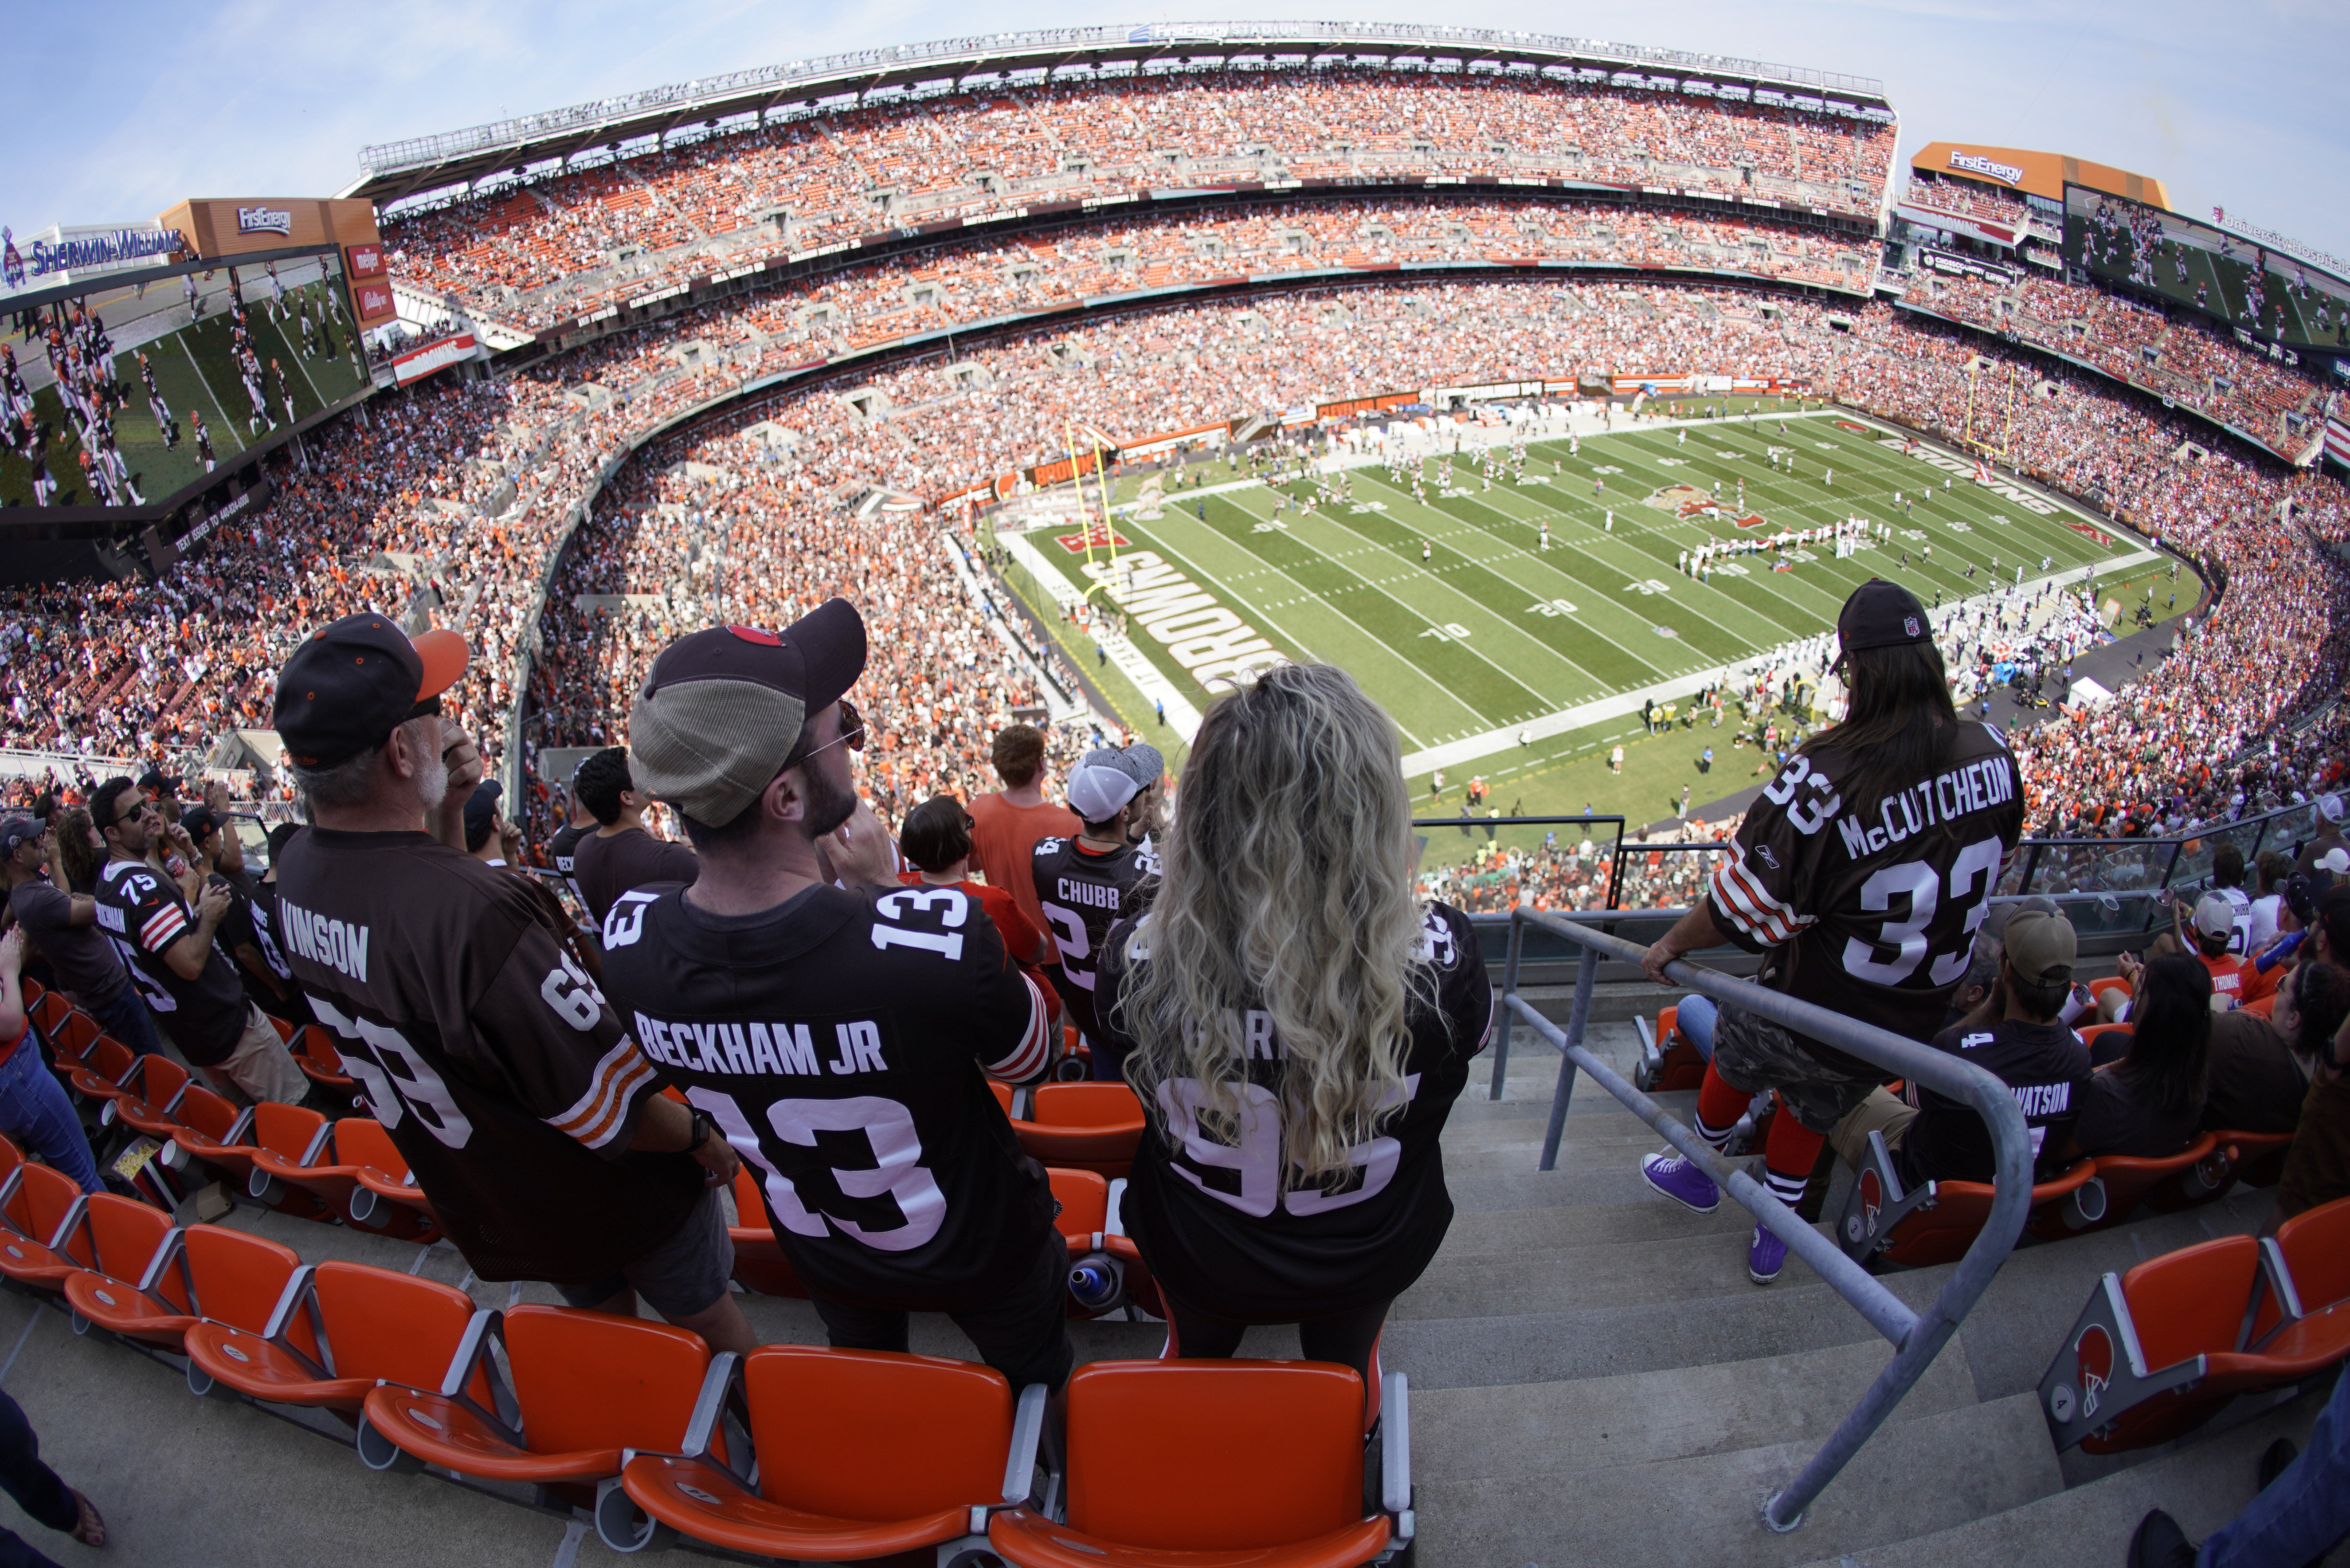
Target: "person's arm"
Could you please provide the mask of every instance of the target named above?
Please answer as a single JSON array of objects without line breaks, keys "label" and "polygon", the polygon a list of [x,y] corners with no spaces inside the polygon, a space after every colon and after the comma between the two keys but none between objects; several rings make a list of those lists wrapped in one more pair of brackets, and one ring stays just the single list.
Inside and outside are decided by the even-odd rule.
[{"label": "person's arm", "polygon": [[190,982],[200,978],[212,952],[213,939],[234,899],[225,884],[207,884],[202,890],[192,925],[184,909],[163,895],[161,886],[150,873],[140,872],[129,878],[135,902],[130,918],[135,939],[144,950],[161,957],[174,974]]},{"label": "person's arm", "polygon": [[23,929],[19,927],[0,937],[0,1039],[13,1044],[22,1038],[28,1025],[19,982],[26,940]]},{"label": "person's arm", "polygon": [[219,820],[222,847],[216,862],[218,870],[241,873],[245,867],[242,841],[230,817],[230,795],[225,783],[215,781],[206,788],[205,803]]},{"label": "person's arm", "polygon": [[95,925],[97,903],[94,898],[80,894],[67,894],[68,908],[64,924],[73,928],[85,929]]},{"label": "person's arm", "polygon": [[1675,925],[1648,949],[1642,959],[1643,971],[1659,985],[1670,986],[1675,983],[1664,974],[1665,966],[1692,951],[1725,945],[1729,941],[1714,919],[1710,898],[1704,898],[1690,909]]},{"label": "person's arm", "polygon": [[260,981],[273,996],[281,1002],[287,1000],[285,984],[268,965],[257,946],[250,942],[243,942],[234,946],[232,952],[240,966]]},{"label": "person's arm", "polygon": [[711,1123],[697,1142],[693,1136],[694,1114],[692,1107],[657,1094],[648,1100],[629,1147],[634,1150],[690,1153],[710,1174],[709,1186],[730,1184],[741,1161],[722,1130]]},{"label": "person's arm", "polygon": [[448,767],[448,788],[439,807],[427,814],[422,827],[432,837],[465,854],[464,808],[484,774],[484,761],[471,737],[452,721],[442,720],[442,757]]}]

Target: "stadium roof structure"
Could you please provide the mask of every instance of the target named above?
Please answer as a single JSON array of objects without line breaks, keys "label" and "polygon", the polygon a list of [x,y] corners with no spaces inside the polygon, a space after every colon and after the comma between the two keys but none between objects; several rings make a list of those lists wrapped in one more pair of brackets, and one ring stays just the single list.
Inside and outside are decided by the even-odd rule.
[{"label": "stadium roof structure", "polygon": [[358,157],[363,171],[340,195],[368,197],[385,206],[411,196],[568,160],[596,149],[842,100],[860,104],[879,95],[916,97],[925,86],[952,91],[972,77],[1070,78],[1199,70],[1357,65],[1451,72],[1534,73],[1891,119],[1881,80],[1743,58],[1510,31],[1345,22],[1142,23],[1003,33],[852,52],[692,80],[428,137],[364,147]]}]

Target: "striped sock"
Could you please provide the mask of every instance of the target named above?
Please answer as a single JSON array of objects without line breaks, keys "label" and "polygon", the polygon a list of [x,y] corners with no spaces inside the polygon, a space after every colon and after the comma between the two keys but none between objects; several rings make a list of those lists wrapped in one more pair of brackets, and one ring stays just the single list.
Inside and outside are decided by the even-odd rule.
[{"label": "striped sock", "polygon": [[1699,1137],[1717,1151],[1725,1148],[1739,1118],[1745,1113],[1752,1096],[1728,1085],[1709,1063],[1700,1093],[1694,1126]]},{"label": "striped sock", "polygon": [[1792,1208],[1802,1199],[1825,1141],[1825,1136],[1802,1127],[1783,1100],[1773,1119],[1765,1151],[1766,1174],[1772,1193]]}]

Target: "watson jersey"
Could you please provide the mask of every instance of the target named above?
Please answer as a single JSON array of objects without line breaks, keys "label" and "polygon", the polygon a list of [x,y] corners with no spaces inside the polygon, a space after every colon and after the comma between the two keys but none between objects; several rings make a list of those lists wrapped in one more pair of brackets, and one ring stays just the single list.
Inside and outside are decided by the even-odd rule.
[{"label": "watson jersey", "polygon": [[1161,865],[1159,855],[1146,845],[1101,855],[1084,848],[1076,838],[1046,837],[1036,842],[1030,864],[1036,896],[1057,948],[1061,998],[1077,1026],[1091,1041],[1102,1038],[1096,1001],[1098,960],[1110,928],[1120,919],[1139,914],[1156,893]]},{"label": "watson jersey", "polygon": [[[1144,1105],[1147,1127],[1134,1161],[1123,1209],[1125,1222],[1157,1277],[1176,1299],[1253,1322],[1286,1322],[1367,1305],[1397,1295],[1418,1277],[1440,1247],[1453,1211],[1443,1177],[1440,1137],[1450,1111],[1491,1031],[1495,1002],[1468,918],[1448,906],[1432,905],[1418,955],[1435,975],[1434,1005],[1413,1002],[1398,1115],[1349,1153],[1353,1170],[1333,1185],[1305,1181],[1284,1143],[1285,1048],[1267,1012],[1249,1008],[1242,1019],[1247,1084],[1236,1131],[1220,1130],[1201,1083],[1186,1077],[1161,1082]],[[1115,929],[1104,955],[1104,999],[1149,961],[1149,917]],[[1128,1054],[1136,1046],[1122,1008],[1111,1007],[1108,1023],[1113,1048]]]},{"label": "watson jersey", "polygon": [[[1841,783],[1855,768],[1845,754],[1797,755],[1754,805],[1709,884],[1709,898],[1716,926],[1741,948],[1772,953],[1765,975],[1774,989],[1914,1040],[1926,1041],[1942,1025],[1950,994],[1969,969],[1974,938],[1988,911],[1988,900],[2022,834],[2023,809],[2015,765],[1999,730],[1967,722],[1933,771],[1877,799],[1852,799]],[[1878,1070],[1806,1038],[1805,1046],[1820,1060],[1860,1076]]]},{"label": "watson jersey", "polygon": [[[2092,1069],[2089,1053],[2077,1035],[2062,1023],[2001,1020],[1990,1029],[1970,1033],[1954,1026],[1937,1034],[1931,1043],[1936,1049],[1969,1060],[1997,1075],[2010,1089],[2024,1116],[2033,1149],[2036,1182],[2058,1174],[2057,1156],[2085,1106]],[[1911,1082],[1906,1087],[1906,1097],[1919,1109],[1897,1145],[1897,1158],[1908,1186],[1926,1180],[1992,1181],[1995,1172],[1991,1129],[1971,1106]]]},{"label": "watson jersey", "polygon": [[563,950],[520,879],[418,832],[351,833],[312,827],[287,846],[276,884],[283,951],[318,1022],[334,1033],[345,1070],[358,1081],[447,1232],[481,1278],[583,1284],[606,1278],[676,1232],[703,1194],[702,1168],[688,1155],[629,1149],[657,1077],[593,981]]},{"label": "watson jersey", "polygon": [[183,980],[163,956],[200,925],[178,888],[142,861],[111,860],[101,868],[95,897],[97,924],[121,954],[151,1012],[191,1064],[211,1067],[228,1059],[244,1033],[251,1009],[237,972],[215,939],[196,980]]},{"label": "watson jersey", "polygon": [[694,909],[675,885],[622,893],[604,925],[605,982],[665,1077],[710,1115],[740,1156],[759,1172],[774,1231],[802,1281],[822,1300],[887,1309],[961,1310],[997,1297],[1029,1274],[1055,1211],[1044,1171],[1021,1150],[985,1077],[1020,1083],[1041,1077],[1050,1060],[1045,1005],[1034,983],[1006,961],[1000,936],[978,900],[951,887],[849,889],[819,885],[774,909],[730,919]]}]

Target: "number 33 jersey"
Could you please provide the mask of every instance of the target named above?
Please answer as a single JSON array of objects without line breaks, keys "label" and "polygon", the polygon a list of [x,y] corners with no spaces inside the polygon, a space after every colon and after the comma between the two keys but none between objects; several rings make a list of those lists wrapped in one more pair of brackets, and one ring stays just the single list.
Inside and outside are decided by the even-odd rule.
[{"label": "number 33 jersey", "polygon": [[983,1075],[1019,1084],[1040,1077],[1051,1060],[1044,1002],[1032,981],[1006,961],[1000,936],[979,900],[950,887],[846,889],[822,885],[756,915],[721,918],[689,905],[674,886],[624,893],[604,924],[605,984],[649,1057],[714,1123],[758,1179],[775,1235],[803,1282],[818,1298],[889,1310],[960,1310],[992,1299],[1029,1275],[1054,1210],[1044,1170],[1022,1152]]},{"label": "number 33 jersey", "polygon": [[[1334,1183],[1307,1182],[1289,1161],[1285,1140],[1286,1050],[1268,1012],[1249,1008],[1238,1021],[1247,1069],[1237,1117],[1219,1116],[1197,1079],[1170,1078],[1145,1098],[1146,1128],[1132,1170],[1122,1216],[1157,1279],[1175,1299],[1205,1313],[1279,1324],[1365,1306],[1397,1295],[1420,1274],[1441,1243],[1452,1214],[1439,1141],[1449,1113],[1490,1033],[1495,1003],[1474,932],[1460,910],[1436,904],[1427,909],[1419,957],[1433,974],[1433,1002],[1412,1001],[1399,1110],[1348,1152],[1352,1169]],[[1102,1001],[1117,997],[1131,971],[1149,961],[1149,917],[1113,928],[1104,955]],[[1123,1005],[1110,1008],[1110,1037],[1122,1055],[1135,1049]]]},{"label": "number 33 jersey", "polygon": [[[1988,913],[1988,901],[2022,834],[2023,808],[2016,766],[2000,731],[1989,725],[1964,722],[1939,763],[1921,778],[1898,783],[1882,798],[1855,799],[1841,781],[1854,772],[1852,759],[1841,753],[1795,757],[1755,803],[1708,885],[1716,926],[1741,948],[1771,953],[1771,984],[1783,992],[1913,1040],[1929,1041],[1942,1025],[1950,996],[1970,967],[1974,940]],[[1857,1075],[1882,1075],[1873,1066],[1805,1038],[1814,1056]]]}]

